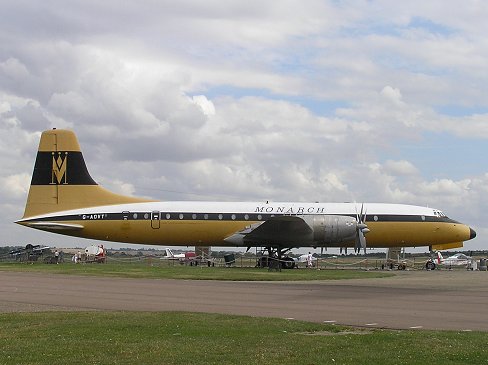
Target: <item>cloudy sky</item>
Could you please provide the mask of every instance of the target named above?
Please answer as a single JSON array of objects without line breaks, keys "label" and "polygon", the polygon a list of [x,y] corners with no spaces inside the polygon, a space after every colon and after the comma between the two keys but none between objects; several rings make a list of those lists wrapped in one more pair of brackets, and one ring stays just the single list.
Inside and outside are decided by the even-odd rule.
[{"label": "cloudy sky", "polygon": [[36,2],[0,0],[0,203],[3,214],[0,219],[1,245],[22,245],[28,242],[64,246],[85,246],[87,242],[24,228],[11,223],[22,216],[40,132],[51,127],[75,129],[92,176],[98,183],[118,192],[164,200],[194,200],[346,201],[404,203],[436,207],[449,216],[475,227],[479,237],[464,246],[468,249],[486,249],[488,193],[488,71],[488,3],[480,1],[416,1],[251,1],[63,1],[49,0]]}]

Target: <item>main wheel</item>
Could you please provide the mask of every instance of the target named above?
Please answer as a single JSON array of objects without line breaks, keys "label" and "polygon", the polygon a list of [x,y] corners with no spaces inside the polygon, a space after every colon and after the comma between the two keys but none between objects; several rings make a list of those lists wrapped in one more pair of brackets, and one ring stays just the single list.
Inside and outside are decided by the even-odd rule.
[{"label": "main wheel", "polygon": [[285,257],[282,259],[281,266],[282,264],[282,269],[293,269],[295,266],[295,261],[290,257]]}]

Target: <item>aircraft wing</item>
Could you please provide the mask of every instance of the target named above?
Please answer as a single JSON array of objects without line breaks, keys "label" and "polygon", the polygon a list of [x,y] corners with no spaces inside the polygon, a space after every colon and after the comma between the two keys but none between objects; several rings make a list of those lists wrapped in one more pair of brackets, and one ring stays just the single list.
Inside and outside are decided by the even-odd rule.
[{"label": "aircraft wing", "polygon": [[257,223],[250,226],[242,231],[237,232],[223,240],[227,242],[240,246],[268,245],[290,246],[294,246],[299,244],[303,245],[309,242],[313,239],[313,230],[303,218],[295,216],[280,216],[274,217],[261,223]]},{"label": "aircraft wing", "polygon": [[50,249],[50,247],[48,246],[42,246],[42,247],[38,245],[38,246],[33,248],[33,252],[41,252],[45,250]]}]

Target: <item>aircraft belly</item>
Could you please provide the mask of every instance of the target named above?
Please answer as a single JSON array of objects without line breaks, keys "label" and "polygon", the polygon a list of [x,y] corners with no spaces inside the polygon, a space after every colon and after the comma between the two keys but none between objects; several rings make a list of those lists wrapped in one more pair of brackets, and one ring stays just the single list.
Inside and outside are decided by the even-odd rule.
[{"label": "aircraft belly", "polygon": [[152,228],[150,219],[142,221],[83,221],[84,229],[79,232],[73,232],[73,235],[86,238],[118,242],[135,243],[157,245],[180,245],[184,246],[191,245],[229,245],[222,240],[232,233],[243,229],[249,222],[188,221],[160,221],[159,228]]}]

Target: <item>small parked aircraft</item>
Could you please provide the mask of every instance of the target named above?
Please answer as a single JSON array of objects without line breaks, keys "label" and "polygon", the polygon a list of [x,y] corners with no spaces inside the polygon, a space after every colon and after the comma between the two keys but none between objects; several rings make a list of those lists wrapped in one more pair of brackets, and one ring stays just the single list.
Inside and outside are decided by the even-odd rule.
[{"label": "small parked aircraft", "polygon": [[18,260],[23,261],[36,261],[41,254],[46,250],[50,249],[50,247],[46,246],[27,244],[25,247],[18,249],[10,251],[9,254],[13,256]]},{"label": "small parked aircraft", "polygon": [[467,266],[473,264],[473,258],[464,254],[460,253],[455,254],[444,259],[441,252],[437,251],[434,259],[429,260],[426,264],[426,268],[433,270],[437,266],[441,265],[445,267],[458,266]]},{"label": "small parked aircraft", "polygon": [[470,264],[473,260],[473,258],[464,254],[460,253],[458,253],[449,257],[445,258],[444,259],[442,255],[439,251],[437,254],[438,254],[437,263],[440,264],[447,266],[459,266],[466,265]]},{"label": "small parked aircraft", "polygon": [[195,259],[196,255],[195,252],[186,252],[178,254],[174,254],[172,250],[170,248],[166,248],[165,251],[165,256],[163,256],[163,259],[176,260],[184,261],[187,260]]}]

